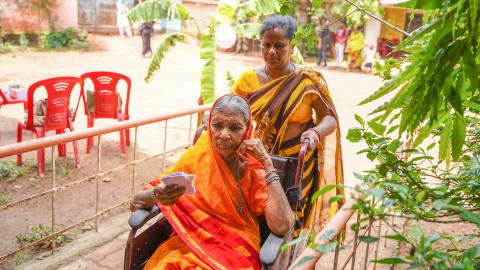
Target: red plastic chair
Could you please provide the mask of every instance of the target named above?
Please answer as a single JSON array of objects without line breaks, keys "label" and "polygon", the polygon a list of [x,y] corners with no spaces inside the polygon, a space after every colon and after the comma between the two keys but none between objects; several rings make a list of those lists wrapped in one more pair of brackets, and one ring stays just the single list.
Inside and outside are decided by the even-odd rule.
[{"label": "red plastic chair", "polygon": [[0,109],[2,105],[14,104],[23,103],[24,107],[25,110],[27,106],[27,100],[21,99],[10,99],[6,96],[4,94],[1,88],[0,89]]},{"label": "red plastic chair", "polygon": [[[67,127],[70,131],[74,130],[71,119],[69,117],[69,107],[71,92],[75,85],[83,83],[79,77],[57,77],[36,82],[29,87],[27,94],[27,122],[19,121],[17,129],[17,142],[22,142],[23,130],[29,130],[36,138],[44,137],[46,132],[55,130],[57,134],[64,133]],[[41,87],[45,87],[47,91],[47,96],[46,109],[43,124],[42,126],[34,126],[34,92]],[[37,172],[39,176],[45,176],[45,150],[41,149],[37,151],[37,159],[38,165]],[[75,140],[73,143],[76,166],[78,169],[80,165],[77,142]],[[58,145],[59,156],[66,156],[66,149],[65,145]],[[22,154],[17,154],[17,165],[22,166]]]},{"label": "red plastic chair", "polygon": [[[131,87],[131,81],[128,76],[112,72],[96,71],[98,72],[91,72],[80,75],[83,81],[82,92],[84,103],[85,113],[87,116],[87,127],[94,127],[94,119],[99,118],[112,118],[121,121],[129,119],[129,99]],[[120,80],[124,80],[127,85],[126,98],[123,112],[121,106],[118,106],[117,101],[117,85]],[[130,129],[120,130],[120,142],[121,156],[126,157],[125,143],[128,147],[130,144]],[[86,90],[94,90],[94,99],[93,112],[89,111],[86,100]],[[87,151],[86,149],[87,158],[90,154],[91,148],[93,144],[93,137],[87,138]],[[85,82],[86,78],[92,80],[94,89],[86,89]]]}]

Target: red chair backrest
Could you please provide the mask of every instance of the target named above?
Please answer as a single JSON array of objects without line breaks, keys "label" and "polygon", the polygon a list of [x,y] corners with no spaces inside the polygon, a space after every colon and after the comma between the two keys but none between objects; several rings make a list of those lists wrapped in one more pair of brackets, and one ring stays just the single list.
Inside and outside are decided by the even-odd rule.
[{"label": "red chair backrest", "polygon": [[0,106],[4,104],[7,104],[8,103],[8,99],[7,98],[4,94],[2,89],[0,87]]},{"label": "red chair backrest", "polygon": [[44,123],[44,127],[45,131],[63,129],[68,127],[69,122],[68,113],[69,109],[70,97],[73,88],[77,83],[81,88],[82,80],[77,77],[56,77],[36,82],[28,88],[27,99],[27,107],[28,113],[26,125],[28,129],[34,129],[34,123],[33,119],[34,109],[34,92],[41,87],[45,87],[47,91],[47,99]]},{"label": "red chair backrest", "polygon": [[[118,113],[116,100],[117,90],[117,85],[120,80],[124,80],[127,84],[127,88],[124,114],[128,116],[129,98],[131,86],[131,80],[127,76],[112,72],[96,71],[98,72],[91,72],[81,75],[83,82],[83,93],[86,98],[86,90],[94,90],[95,94],[94,117],[97,118],[117,118]],[[92,80],[94,89],[85,89],[85,80],[88,78]],[[88,108],[85,108],[85,113],[89,115]]]}]

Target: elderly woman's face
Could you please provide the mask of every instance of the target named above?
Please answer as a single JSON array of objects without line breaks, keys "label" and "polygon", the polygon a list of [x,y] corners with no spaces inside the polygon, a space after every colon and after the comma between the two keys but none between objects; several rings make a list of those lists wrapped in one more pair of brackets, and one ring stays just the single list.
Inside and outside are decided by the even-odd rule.
[{"label": "elderly woman's face", "polygon": [[289,65],[291,57],[292,51],[292,47],[290,41],[286,36],[285,30],[278,28],[275,28],[265,31],[261,38],[261,43],[262,53],[263,59],[268,68],[282,68]]},{"label": "elderly woman's face", "polygon": [[243,115],[236,110],[228,107],[225,107],[213,114],[211,120],[210,127],[214,146],[218,153],[225,159],[230,157],[235,154],[243,139],[244,135],[247,130],[247,124]]}]

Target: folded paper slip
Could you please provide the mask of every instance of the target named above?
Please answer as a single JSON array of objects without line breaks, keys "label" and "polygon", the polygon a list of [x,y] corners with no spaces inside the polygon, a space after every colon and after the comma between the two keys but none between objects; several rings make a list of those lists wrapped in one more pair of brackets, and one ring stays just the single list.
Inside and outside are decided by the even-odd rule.
[{"label": "folded paper slip", "polygon": [[186,174],[182,171],[178,172],[176,172],[168,175],[162,176],[162,182],[167,186],[175,184],[185,187],[186,189],[185,193],[188,194],[194,194],[195,192],[195,188],[194,183],[195,175],[191,174]]}]

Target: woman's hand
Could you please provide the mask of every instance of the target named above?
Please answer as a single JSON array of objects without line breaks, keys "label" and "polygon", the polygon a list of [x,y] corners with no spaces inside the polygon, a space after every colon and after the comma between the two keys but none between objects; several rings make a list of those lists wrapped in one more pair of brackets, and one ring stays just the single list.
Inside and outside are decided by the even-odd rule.
[{"label": "woman's hand", "polygon": [[163,205],[170,206],[176,203],[185,192],[185,187],[176,185],[177,184],[166,186],[164,184],[160,184],[154,187],[154,194],[155,198],[163,204]]},{"label": "woman's hand", "polygon": [[239,152],[243,154],[244,153],[248,153],[254,157],[259,161],[262,163],[265,168],[265,170],[269,171],[274,169],[273,164],[267,151],[260,140],[257,138],[258,139],[248,140],[244,140],[241,144],[239,148]]},{"label": "woman's hand", "polygon": [[319,145],[319,136],[315,131],[311,130],[306,130],[306,131],[302,133],[300,141],[303,144],[307,139],[308,141],[308,151],[311,151],[317,149]]}]

